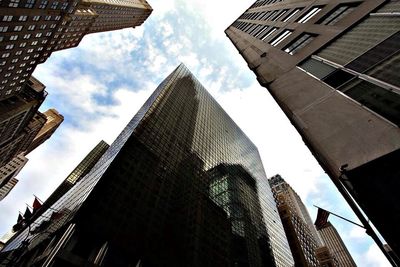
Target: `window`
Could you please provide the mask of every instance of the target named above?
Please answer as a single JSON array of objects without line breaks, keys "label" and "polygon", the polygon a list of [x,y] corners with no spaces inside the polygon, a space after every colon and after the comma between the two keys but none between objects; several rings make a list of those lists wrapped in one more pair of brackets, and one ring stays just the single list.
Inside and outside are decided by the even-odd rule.
[{"label": "window", "polygon": [[286,22],[288,21],[292,18],[303,9],[299,8],[297,8],[295,9],[288,14],[288,15],[281,21]]},{"label": "window", "polygon": [[23,37],[23,39],[29,39],[31,35],[32,34],[25,34]]},{"label": "window", "polygon": [[21,55],[22,54],[22,50],[20,50],[16,52],[15,55]]},{"label": "window", "polygon": [[8,22],[12,20],[13,16],[11,15],[6,16],[8,15],[4,16],[3,17],[3,21],[7,21]]},{"label": "window", "polygon": [[29,31],[31,31],[35,29],[35,25],[29,25],[28,28]]},{"label": "window", "polygon": [[19,1],[20,0],[10,0],[9,7],[18,7]]},{"label": "window", "polygon": [[379,114],[397,125],[400,125],[400,113],[399,109],[400,101],[400,95],[393,92],[373,83],[359,79],[356,79],[344,88],[338,89],[348,96],[373,111]]},{"label": "window", "polygon": [[297,51],[301,49],[311,42],[314,38],[315,37],[310,34],[304,33],[285,48],[284,51],[290,54],[291,55],[293,55],[298,52]]},{"label": "window", "polygon": [[288,30],[286,30],[284,31],[277,36],[272,40],[271,40],[270,44],[273,46],[276,46],[289,36],[292,34],[292,31]]},{"label": "window", "polygon": [[32,49],[29,49],[28,48],[27,53],[31,53],[35,50]]},{"label": "window", "polygon": [[260,30],[259,32],[255,34],[255,37],[259,38],[261,36],[267,31],[269,27],[268,25],[264,25]]},{"label": "window", "polygon": [[24,26],[19,25],[14,27],[14,31],[21,31],[23,27]]},{"label": "window", "polygon": [[45,9],[48,3],[48,1],[46,0],[42,0],[39,6],[39,8],[44,9]]},{"label": "window", "polygon": [[33,45],[37,45],[38,43],[38,41],[34,41],[30,44]]},{"label": "window", "polygon": [[26,21],[28,17],[29,16],[23,15],[21,17],[20,15],[18,21]]},{"label": "window", "polygon": [[42,35],[42,33],[38,33],[34,36],[37,38],[40,38]]},{"label": "window", "polygon": [[264,35],[263,37],[262,34],[260,39],[264,41],[270,36],[278,30],[278,28],[273,28],[263,34]]},{"label": "window", "polygon": [[24,42],[20,44],[20,47],[25,47],[26,46],[26,42]]},{"label": "window", "polygon": [[7,32],[8,28],[8,26],[0,26],[0,32]]},{"label": "window", "polygon": [[2,58],[8,58],[10,55],[10,53],[3,53],[2,56]]},{"label": "window", "polygon": [[39,21],[40,17],[41,16],[34,16],[32,20],[35,21]]},{"label": "window", "polygon": [[45,16],[45,21],[47,21],[51,20],[51,16]]},{"label": "window", "polygon": [[311,19],[313,17],[319,12],[322,10],[322,7],[315,7],[309,10],[304,14],[296,21],[299,23],[305,23]]},{"label": "window", "polygon": [[35,2],[35,0],[27,0],[25,4],[25,8],[32,8],[34,6]]},{"label": "window", "polygon": [[64,2],[61,7],[61,10],[65,10],[67,8],[68,4],[68,2]]},{"label": "window", "polygon": [[287,14],[285,13],[289,10],[286,9],[285,10],[281,10],[273,20],[274,21],[276,21],[280,18],[285,14]]},{"label": "window", "polygon": [[5,49],[7,50],[11,50],[14,46],[14,44],[9,44],[7,45],[6,45]]},{"label": "window", "polygon": [[10,36],[9,40],[12,41],[17,40],[18,39],[18,35],[13,35],[11,36]]},{"label": "window", "polygon": [[51,5],[51,9],[57,9],[59,3],[56,1],[54,1]]},{"label": "window", "polygon": [[358,5],[358,3],[351,5],[340,5],[331,12],[325,16],[319,21],[317,22],[318,24],[329,25],[333,25],[355,9],[356,5]]},{"label": "window", "polygon": [[343,85],[351,80],[356,77],[354,75],[340,69],[338,69],[336,70],[322,79],[325,83],[336,89],[337,88]]},{"label": "window", "polygon": [[46,24],[42,24],[41,26],[40,24],[40,29],[42,30],[46,29],[47,25]]}]

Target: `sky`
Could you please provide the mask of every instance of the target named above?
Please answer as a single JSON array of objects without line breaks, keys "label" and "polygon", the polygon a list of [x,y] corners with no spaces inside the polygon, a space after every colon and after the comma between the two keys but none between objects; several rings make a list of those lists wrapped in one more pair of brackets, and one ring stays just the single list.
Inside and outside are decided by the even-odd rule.
[{"label": "sky", "polygon": [[[149,19],[140,27],[104,33],[98,33],[85,36],[78,47],[54,53],[47,61],[36,68],[34,76],[46,85],[49,95],[40,109],[56,108],[66,119],[50,140],[28,155],[29,161],[18,177],[19,182],[14,189],[0,204],[0,236],[8,231],[16,222],[19,211],[24,212],[27,203],[31,205],[34,194],[44,201],[94,146],[101,140],[111,143],[163,79],[182,62],[187,66],[259,149],[268,177],[279,173],[303,199],[313,220],[317,211],[314,204],[358,222],[356,217],[307,148],[299,135],[267,91],[258,84],[254,75],[223,31],[252,4],[255,0],[148,0],[154,10]],[[330,220],[338,230],[358,266],[369,267],[391,266],[363,229],[331,216]]]}]

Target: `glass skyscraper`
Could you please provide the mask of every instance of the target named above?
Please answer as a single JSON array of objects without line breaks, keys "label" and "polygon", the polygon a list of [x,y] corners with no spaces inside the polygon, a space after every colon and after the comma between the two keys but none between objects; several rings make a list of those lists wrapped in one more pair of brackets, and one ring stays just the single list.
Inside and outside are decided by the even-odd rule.
[{"label": "glass skyscraper", "polygon": [[105,266],[229,266],[293,266],[293,260],[260,157],[256,147],[182,63],[158,87],[90,172],[39,218],[31,224],[31,235],[26,229],[6,245],[2,257],[7,261],[24,266],[37,262],[59,266],[78,266],[89,263]]}]

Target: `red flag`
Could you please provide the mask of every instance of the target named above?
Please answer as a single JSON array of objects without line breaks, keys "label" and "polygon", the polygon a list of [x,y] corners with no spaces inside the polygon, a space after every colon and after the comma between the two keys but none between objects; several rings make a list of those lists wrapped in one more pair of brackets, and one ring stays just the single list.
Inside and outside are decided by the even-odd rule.
[{"label": "red flag", "polygon": [[319,230],[324,227],[327,223],[328,222],[328,218],[330,214],[329,212],[321,208],[318,208],[317,218],[316,219],[315,223],[314,223],[317,229],[318,230]]},{"label": "red flag", "polygon": [[34,213],[39,209],[43,206],[42,205],[38,200],[36,196],[35,197],[32,207],[33,207],[33,213]]}]

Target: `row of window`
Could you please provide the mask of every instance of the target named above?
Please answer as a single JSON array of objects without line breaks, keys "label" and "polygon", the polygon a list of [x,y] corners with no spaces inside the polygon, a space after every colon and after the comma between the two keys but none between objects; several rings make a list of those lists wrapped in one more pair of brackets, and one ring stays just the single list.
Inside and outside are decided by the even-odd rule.
[{"label": "row of window", "polygon": [[[19,32],[23,30],[21,29],[25,28],[21,25],[17,25],[19,26],[15,26],[9,30],[9,27],[7,26],[0,26],[0,32]],[[35,29],[35,25],[31,25],[27,27],[27,30],[32,31]],[[46,36],[50,36],[51,34],[51,32],[49,32],[50,34]],[[47,27],[43,27],[41,28],[45,28]]]},{"label": "row of window", "polygon": [[[7,16],[3,16],[2,20],[3,22],[20,21],[24,22],[28,20],[29,17],[33,18],[32,19],[32,21],[39,21],[41,17],[42,16],[28,16],[22,15],[24,16],[19,16],[5,15]],[[61,19],[61,16],[43,16],[43,19],[46,21],[53,20],[57,21]]]},{"label": "row of window", "polygon": [[[237,21],[231,25],[263,41],[268,41],[279,28],[271,26],[244,22],[242,21]],[[289,12],[286,10],[280,10],[243,14],[244,18],[258,20],[265,20],[269,19],[274,21],[280,18],[285,22],[290,20],[303,9],[301,8],[297,8]],[[342,18],[351,12],[356,7],[357,3],[339,5],[330,12],[320,19],[317,23],[328,25],[333,25]],[[285,47],[283,49],[287,54],[294,55],[301,49],[310,43],[316,36],[315,34],[307,33],[302,33],[302,34]],[[305,23],[308,21],[322,10],[323,6],[314,6],[299,17],[296,21],[298,23]],[[291,30],[285,30],[268,42],[273,46],[276,46],[289,37],[294,32]]]},{"label": "row of window", "polygon": [[255,2],[250,8],[254,8],[258,7],[272,4],[284,1],[282,0],[259,0]]},{"label": "row of window", "polygon": [[[22,8],[33,8],[36,3],[36,1],[34,0],[27,0],[24,5],[20,3],[20,0],[10,0],[8,6],[8,7],[17,8],[17,7]],[[63,3],[56,1],[55,1],[51,3],[50,8],[51,9],[57,9],[66,10],[68,6],[68,2],[63,2]],[[49,1],[47,0],[42,0],[39,5],[38,8],[41,9],[45,9],[48,7]]]},{"label": "row of window", "polygon": [[383,86],[354,74],[350,72],[345,68],[341,69],[335,67],[315,58],[311,58],[299,65],[300,68],[331,87],[340,91],[354,100],[373,111],[399,126],[400,126],[400,94],[390,89],[384,88]]},{"label": "row of window", "polygon": [[[300,7],[292,10],[293,11],[288,12],[288,9],[258,12],[244,13],[239,19],[255,20],[270,21],[277,21],[280,19],[284,22],[288,22],[296,15],[300,13],[304,8]],[[340,20],[348,14],[355,9],[355,8],[359,3],[348,3],[339,5],[326,15],[315,23],[325,25],[334,25]],[[323,8],[323,6],[315,6],[309,9],[296,20],[297,23],[305,23],[320,12]]]},{"label": "row of window", "polygon": [[[266,25],[262,25],[243,22],[233,25],[240,29],[261,40],[266,41],[271,37],[272,37],[274,33],[278,31],[279,28]],[[293,55],[312,41],[316,37],[317,36],[309,33],[303,33],[283,49],[286,52],[291,55]],[[277,46],[284,40],[290,36],[294,32],[290,30],[285,30],[268,42],[273,46]]]}]

